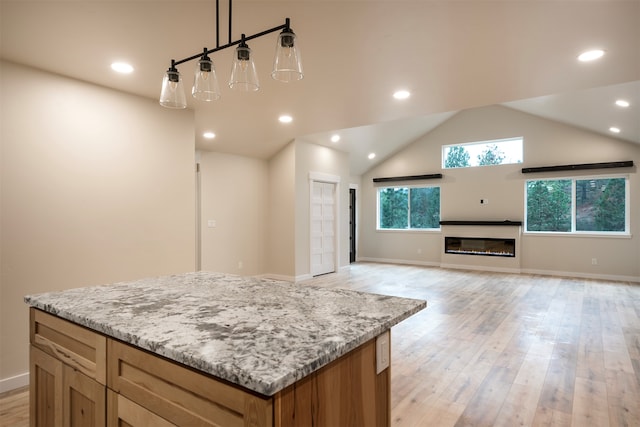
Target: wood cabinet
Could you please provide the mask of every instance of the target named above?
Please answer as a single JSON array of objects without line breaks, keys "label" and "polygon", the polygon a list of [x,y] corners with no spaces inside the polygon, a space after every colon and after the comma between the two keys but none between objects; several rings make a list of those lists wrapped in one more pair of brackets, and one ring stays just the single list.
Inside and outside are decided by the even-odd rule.
[{"label": "wood cabinet", "polygon": [[31,316],[30,339],[31,343],[30,360],[31,381],[30,386],[30,418],[32,426],[106,426],[106,399],[106,361],[105,357],[106,337],[74,324],[42,312],[32,309]]},{"label": "wood cabinet", "polygon": [[376,373],[376,339],[370,341],[272,396],[264,396],[215,378],[211,376],[32,308],[31,313],[31,426],[177,426],[288,427],[309,425],[332,427],[337,425],[382,427],[390,425],[390,369]]},{"label": "wood cabinet", "polygon": [[390,369],[386,368],[380,374],[376,374],[376,340],[372,339],[349,353],[281,391],[274,396],[275,416],[275,425],[279,427],[310,426],[355,426],[382,427],[390,425]]}]

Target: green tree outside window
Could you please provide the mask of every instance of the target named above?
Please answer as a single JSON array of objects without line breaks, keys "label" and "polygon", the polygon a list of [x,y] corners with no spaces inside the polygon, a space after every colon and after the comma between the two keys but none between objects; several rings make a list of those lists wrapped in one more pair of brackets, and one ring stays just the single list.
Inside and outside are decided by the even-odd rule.
[{"label": "green tree outside window", "polygon": [[526,231],[559,232],[626,232],[627,199],[626,178],[593,178],[586,179],[538,180],[528,181],[526,185],[526,201],[527,205],[526,226]]},{"label": "green tree outside window", "polygon": [[383,188],[379,190],[379,229],[435,229],[439,228],[440,214],[440,187],[394,187],[392,188]]}]

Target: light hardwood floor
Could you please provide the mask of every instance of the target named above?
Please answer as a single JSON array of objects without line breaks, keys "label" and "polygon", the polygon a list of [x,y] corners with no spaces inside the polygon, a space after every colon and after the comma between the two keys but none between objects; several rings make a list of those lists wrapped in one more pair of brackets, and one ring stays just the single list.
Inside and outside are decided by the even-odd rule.
[{"label": "light hardwood floor", "polygon": [[25,427],[29,426],[28,386],[5,393],[0,394],[0,426],[5,427]]},{"label": "light hardwood floor", "polygon": [[[640,284],[539,276],[502,274],[387,264],[357,263],[340,273],[317,277],[301,284],[344,288],[428,300],[428,308],[392,328],[392,426],[401,426],[640,426]],[[25,391],[0,398],[0,411],[3,426],[26,426],[27,396]]]}]

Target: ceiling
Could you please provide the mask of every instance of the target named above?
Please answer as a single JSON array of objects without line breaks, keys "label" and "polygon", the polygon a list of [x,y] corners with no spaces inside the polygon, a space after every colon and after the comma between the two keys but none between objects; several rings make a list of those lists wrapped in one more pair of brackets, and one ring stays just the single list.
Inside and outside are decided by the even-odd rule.
[{"label": "ceiling", "polygon": [[[209,103],[189,99],[189,109],[194,110],[197,148],[267,159],[297,138],[350,152],[351,173],[357,176],[463,109],[499,104],[640,144],[640,1],[563,1],[505,0],[501,1],[301,0],[294,1],[240,0],[233,1],[233,40],[283,24],[287,16],[297,34],[305,72],[304,80],[285,84],[268,78],[275,48],[275,33],[250,41],[262,88],[256,93],[237,93],[223,85],[222,99]],[[0,0],[1,58],[158,101],[162,77],[171,60],[184,58],[215,46],[215,1],[21,0]],[[232,50],[228,49],[211,55],[222,83],[228,79]],[[605,57],[593,63],[580,63],[575,59],[580,52],[598,46],[606,51]],[[220,44],[227,44],[227,1],[220,2]],[[136,70],[130,75],[115,74],[109,65],[117,60],[130,62]],[[179,66],[188,93],[195,65],[193,61]],[[391,97],[396,89],[408,89],[412,95],[404,101]],[[632,102],[630,107],[622,110],[612,104],[620,96]],[[282,114],[292,115],[293,123],[281,124],[276,120]],[[212,141],[201,137],[206,130],[217,134]],[[608,133],[610,125],[623,130],[617,135]],[[329,142],[333,133],[342,136],[338,143]],[[370,151],[378,154],[374,160],[366,159]]]}]

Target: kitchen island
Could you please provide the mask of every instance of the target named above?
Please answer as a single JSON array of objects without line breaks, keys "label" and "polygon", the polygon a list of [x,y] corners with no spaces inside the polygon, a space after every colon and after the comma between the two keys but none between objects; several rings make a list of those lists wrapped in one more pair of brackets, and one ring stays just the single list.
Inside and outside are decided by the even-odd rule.
[{"label": "kitchen island", "polygon": [[24,299],[31,307],[31,425],[79,425],[89,420],[96,425],[197,425],[280,426],[389,425],[390,357],[389,328],[427,306],[425,301],[344,290],[297,285],[292,283],[206,272],[198,272],[28,296]]}]

